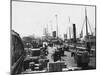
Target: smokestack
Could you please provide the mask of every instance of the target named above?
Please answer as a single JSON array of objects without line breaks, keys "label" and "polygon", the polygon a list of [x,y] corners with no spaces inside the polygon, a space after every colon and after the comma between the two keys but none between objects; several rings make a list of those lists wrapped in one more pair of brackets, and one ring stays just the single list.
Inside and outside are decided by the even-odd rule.
[{"label": "smokestack", "polygon": [[56,37],[56,31],[52,31],[54,32],[52,33],[53,37]]},{"label": "smokestack", "polygon": [[76,26],[77,25],[73,24],[73,40],[75,44],[76,42]]}]

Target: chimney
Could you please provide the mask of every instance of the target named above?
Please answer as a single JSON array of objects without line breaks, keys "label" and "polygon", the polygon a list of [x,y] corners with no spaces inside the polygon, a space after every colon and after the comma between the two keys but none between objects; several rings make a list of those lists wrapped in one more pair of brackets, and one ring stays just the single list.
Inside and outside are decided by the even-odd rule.
[{"label": "chimney", "polygon": [[73,24],[73,42],[76,43],[76,26],[77,25]]}]

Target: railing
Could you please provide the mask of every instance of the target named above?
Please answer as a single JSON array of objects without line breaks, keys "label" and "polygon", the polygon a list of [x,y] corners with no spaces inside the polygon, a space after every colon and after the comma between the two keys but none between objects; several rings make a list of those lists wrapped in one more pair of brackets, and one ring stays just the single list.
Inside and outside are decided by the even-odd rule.
[{"label": "railing", "polygon": [[17,75],[15,74],[19,72],[19,69],[22,69],[20,68],[21,66],[20,65],[22,64],[24,57],[24,55],[23,55],[17,60],[16,64],[15,62],[13,66],[11,66],[11,75]]},{"label": "railing", "polygon": [[[81,49],[85,50],[87,48],[84,47],[76,46],[76,49]],[[69,47],[74,48],[74,45],[69,45]],[[94,51],[96,50],[92,48],[91,50]]]}]

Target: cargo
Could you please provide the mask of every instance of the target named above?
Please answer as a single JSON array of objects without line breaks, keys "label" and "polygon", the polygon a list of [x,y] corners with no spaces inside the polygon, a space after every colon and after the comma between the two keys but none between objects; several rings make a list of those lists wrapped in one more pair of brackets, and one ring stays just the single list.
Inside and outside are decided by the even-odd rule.
[{"label": "cargo", "polygon": [[51,62],[53,63],[48,63],[48,71],[51,72],[55,72],[62,71],[63,68],[66,68],[65,62]]}]

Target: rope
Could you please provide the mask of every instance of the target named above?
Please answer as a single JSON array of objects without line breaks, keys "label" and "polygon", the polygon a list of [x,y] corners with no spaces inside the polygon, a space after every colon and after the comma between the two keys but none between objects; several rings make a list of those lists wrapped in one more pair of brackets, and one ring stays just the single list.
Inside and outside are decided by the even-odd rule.
[{"label": "rope", "polygon": [[89,26],[91,33],[93,33],[91,27],[91,26],[88,19],[87,19]]}]

